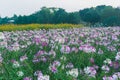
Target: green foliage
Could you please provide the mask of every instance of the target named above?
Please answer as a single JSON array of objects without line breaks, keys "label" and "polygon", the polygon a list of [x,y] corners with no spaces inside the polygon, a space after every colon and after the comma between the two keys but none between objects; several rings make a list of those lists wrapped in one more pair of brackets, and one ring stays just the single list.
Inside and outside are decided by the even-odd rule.
[{"label": "green foliage", "polygon": [[80,13],[81,18],[86,22],[93,24],[94,24],[100,21],[100,16],[94,8],[90,8],[90,9],[81,10]]},{"label": "green foliage", "polygon": [[10,23],[19,24],[31,24],[35,23],[44,24],[57,24],[62,23],[79,24],[84,23],[89,25],[89,24],[93,26],[94,25],[99,26],[95,24],[103,24],[103,26],[119,26],[120,24],[120,8],[114,8],[111,6],[100,5],[100,6],[90,8],[86,8],[82,10],[75,12],[66,12],[64,9],[60,8],[56,8],[54,7],[50,8],[44,7],[42,8],[38,11],[32,14],[27,16],[25,14],[24,16],[18,15],[20,16],[14,15],[13,17],[9,18],[8,17],[0,18],[0,24],[6,24]]}]

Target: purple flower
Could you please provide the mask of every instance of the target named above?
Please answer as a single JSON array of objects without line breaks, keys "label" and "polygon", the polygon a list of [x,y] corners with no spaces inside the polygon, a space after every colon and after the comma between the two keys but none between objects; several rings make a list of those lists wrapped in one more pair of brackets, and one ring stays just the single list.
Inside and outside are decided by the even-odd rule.
[{"label": "purple flower", "polygon": [[22,80],[32,80],[32,78],[28,77],[26,77]]},{"label": "purple flower", "polygon": [[94,58],[90,58],[90,61],[93,65],[94,63]]},{"label": "purple flower", "polygon": [[66,54],[70,53],[70,51],[71,51],[69,46],[65,45],[62,45],[62,47],[60,51],[63,53],[67,53]]},{"label": "purple flower", "polygon": [[43,42],[41,43],[43,47],[48,45],[47,42]]},{"label": "purple flower", "polygon": [[29,58],[25,55],[20,57],[20,61],[23,61]]}]

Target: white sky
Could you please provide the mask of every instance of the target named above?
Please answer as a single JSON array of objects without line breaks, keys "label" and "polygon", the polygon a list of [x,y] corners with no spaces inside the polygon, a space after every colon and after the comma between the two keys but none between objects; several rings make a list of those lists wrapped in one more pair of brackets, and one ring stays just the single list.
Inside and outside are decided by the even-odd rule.
[{"label": "white sky", "polygon": [[93,7],[99,5],[110,5],[114,7],[120,6],[120,0],[0,0],[0,15],[1,17],[8,16],[10,17],[14,15],[14,14],[21,15],[28,15],[35,12],[36,11],[37,11],[42,7],[44,6],[49,7],[58,7],[63,8],[67,11],[71,12],[73,11],[77,11],[84,8]]}]

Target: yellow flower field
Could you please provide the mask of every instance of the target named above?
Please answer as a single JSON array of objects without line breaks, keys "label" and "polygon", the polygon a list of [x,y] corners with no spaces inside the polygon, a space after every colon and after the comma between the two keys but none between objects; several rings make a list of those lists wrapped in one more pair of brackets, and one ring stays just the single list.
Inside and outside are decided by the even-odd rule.
[{"label": "yellow flower field", "polygon": [[76,28],[83,27],[83,25],[81,24],[77,25],[73,24],[30,24],[20,25],[8,24],[6,25],[0,25],[0,31],[10,31],[23,30],[27,30],[40,29],[50,29],[63,28]]}]

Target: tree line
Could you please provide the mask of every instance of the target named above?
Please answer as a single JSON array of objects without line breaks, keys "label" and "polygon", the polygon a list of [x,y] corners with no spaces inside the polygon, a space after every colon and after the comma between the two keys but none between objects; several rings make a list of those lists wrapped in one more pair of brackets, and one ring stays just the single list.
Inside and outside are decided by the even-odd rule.
[{"label": "tree line", "polygon": [[18,15],[20,16],[14,15],[15,16],[8,18],[10,17],[6,17],[2,18],[0,16],[0,24],[7,24],[11,23],[16,24],[29,24],[33,23],[46,24],[56,24],[63,23],[80,24],[90,25],[101,26],[120,26],[120,9],[119,7],[117,8],[112,7],[112,6],[101,5],[99,6],[89,8],[85,8],[85,9],[74,12],[66,12],[65,9],[52,7],[52,8],[43,7],[38,11],[30,15],[23,15],[25,16]]}]

